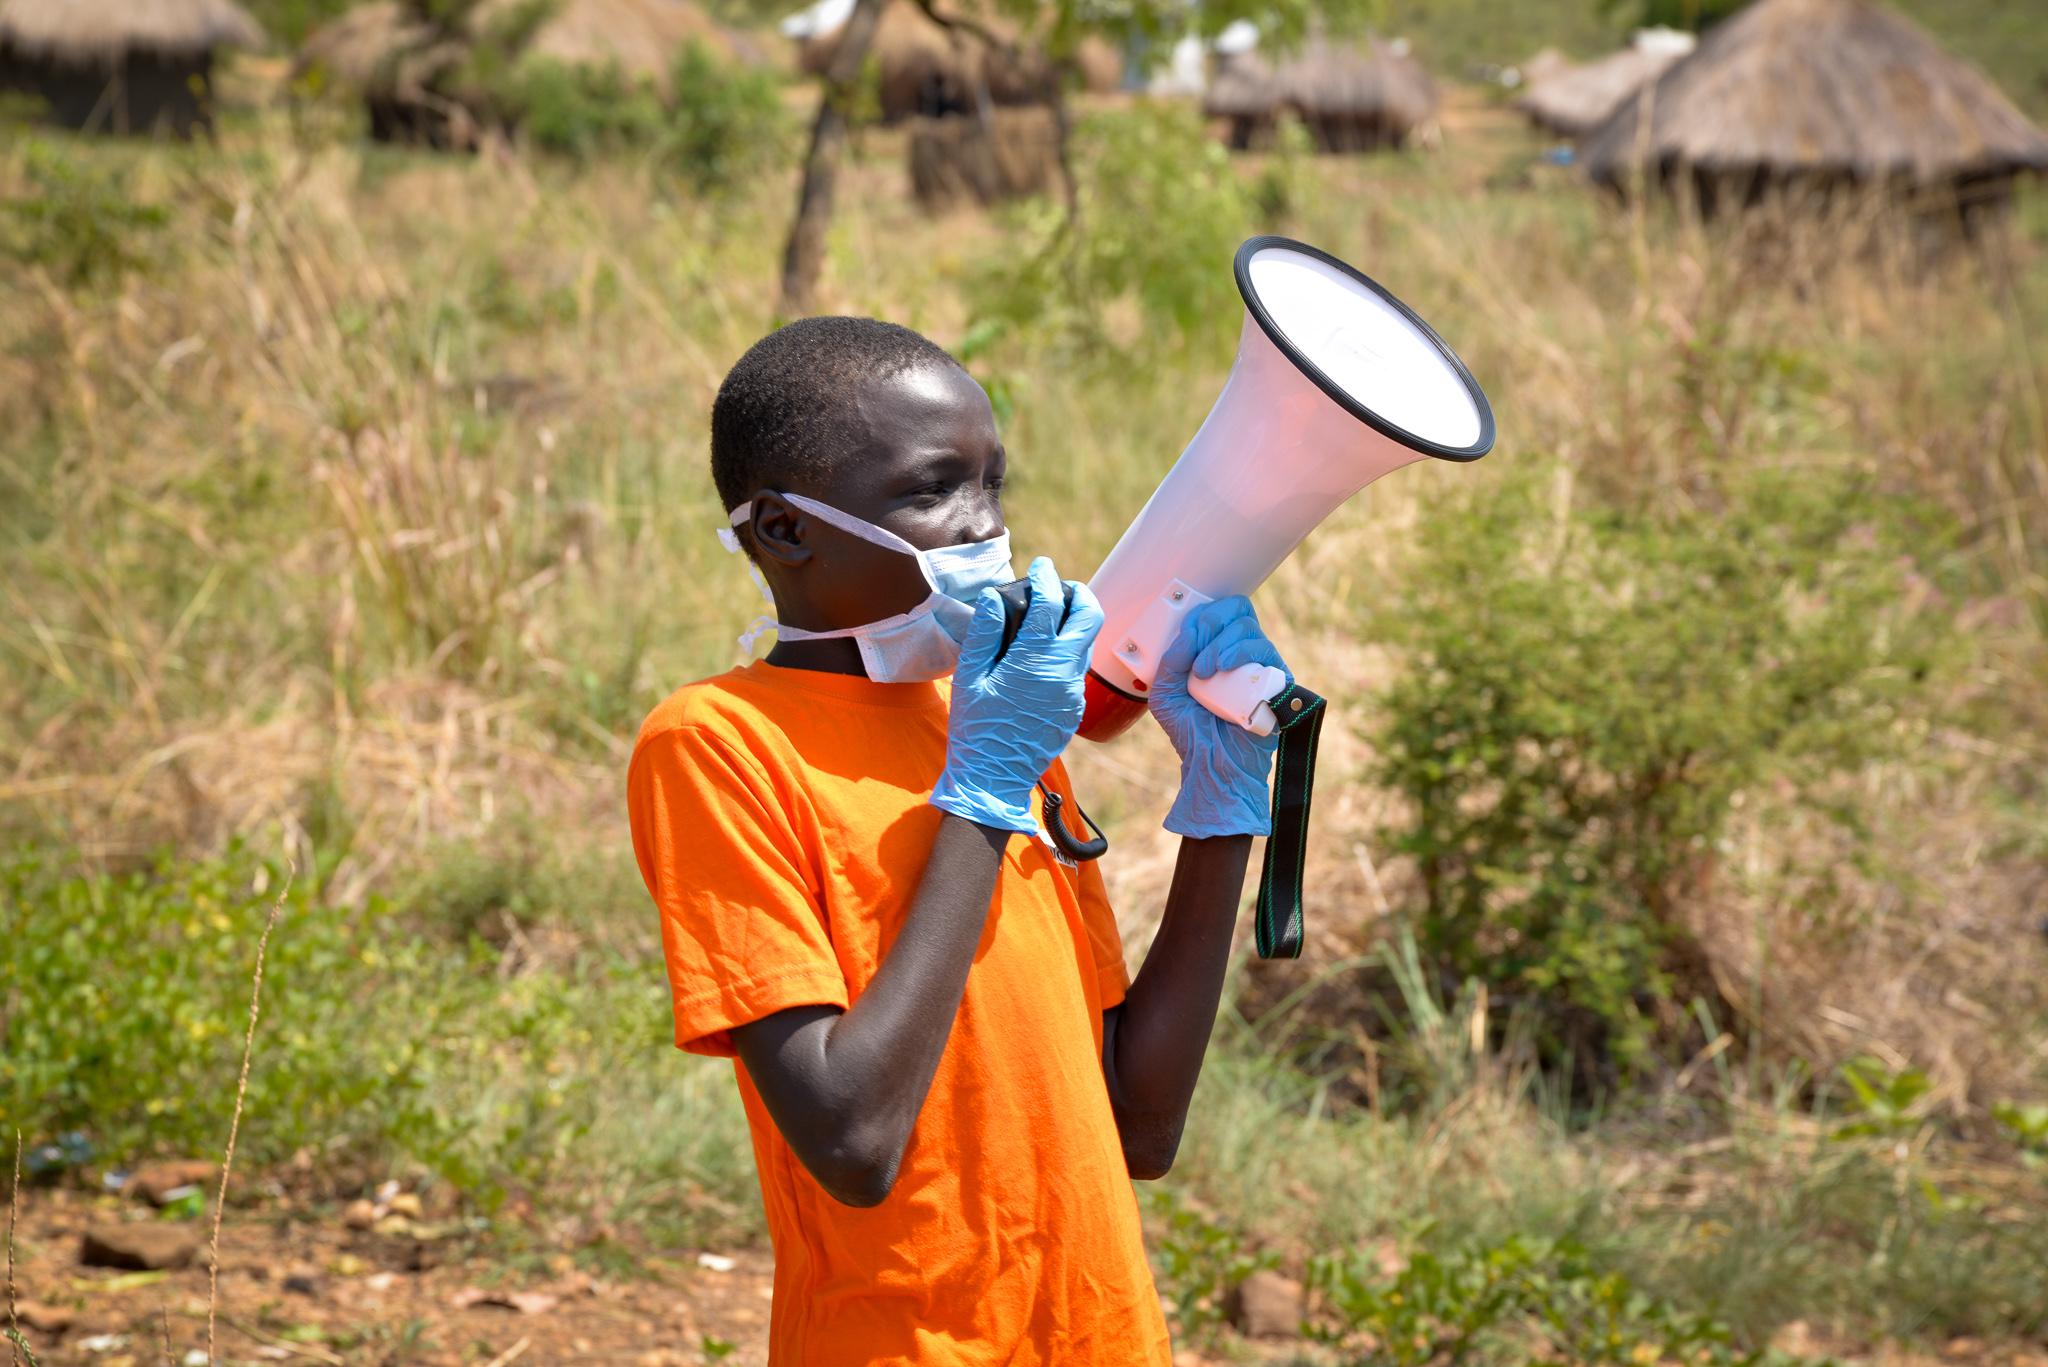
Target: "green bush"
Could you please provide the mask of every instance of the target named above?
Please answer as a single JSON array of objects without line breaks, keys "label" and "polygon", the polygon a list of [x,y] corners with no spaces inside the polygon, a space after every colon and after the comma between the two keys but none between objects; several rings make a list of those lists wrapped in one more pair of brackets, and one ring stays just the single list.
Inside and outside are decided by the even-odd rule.
[{"label": "green bush", "polygon": [[1386,724],[1375,778],[1407,798],[1407,816],[1389,835],[1421,873],[1420,944],[1437,969],[1455,981],[1477,977],[1516,999],[1546,1004],[1545,1046],[1591,1050],[1629,1070],[1642,1062],[1651,1033],[1644,1009],[1668,998],[1675,906],[1709,877],[1730,811],[1769,780],[1822,803],[1837,776],[1891,752],[1917,732],[1954,638],[1945,613],[1915,610],[1905,512],[1846,481],[1806,471],[1797,482],[1767,477],[1728,491],[1723,507],[1667,514],[1568,507],[1525,477],[1428,511],[1404,588],[1377,626],[1407,665],[1384,699]]},{"label": "green bush", "polygon": [[119,171],[80,162],[48,142],[34,141],[27,149],[23,171],[38,193],[0,201],[9,221],[0,230],[0,251],[22,263],[46,267],[67,287],[109,285],[154,263],[152,234],[168,221],[163,208],[134,202]]},{"label": "green bush", "polygon": [[1437,1362],[1570,1363],[1593,1367],[1638,1367],[1657,1362],[1704,1364],[1753,1363],[1760,1355],[1736,1356],[1728,1330],[1708,1317],[1683,1313],[1643,1295],[1620,1273],[1597,1274],[1577,1244],[1515,1236],[1495,1244],[1465,1246],[1440,1254],[1419,1250],[1400,1271],[1387,1275],[1371,1253],[1317,1258],[1311,1262],[1309,1280],[1343,1328],[1326,1339],[1367,1333],[1378,1347],[1371,1361],[1411,1367]]},{"label": "green bush", "polygon": [[618,149],[649,147],[661,134],[666,112],[650,84],[630,80],[617,66],[600,67],[551,59],[531,59],[521,64],[516,80],[514,106],[526,135],[536,147],[582,159]]},{"label": "green bush", "polygon": [[1020,209],[1039,247],[1022,253],[1010,250],[983,268],[970,283],[971,321],[963,352],[970,355],[1008,332],[1100,346],[1109,341],[1104,310],[1120,300],[1135,303],[1144,331],[1130,349],[1149,355],[1181,347],[1221,349],[1233,338],[1242,312],[1229,262],[1261,211],[1285,212],[1284,187],[1256,194],[1241,183],[1224,148],[1209,137],[1196,110],[1182,103],[1143,101],[1127,111],[1102,113],[1080,120],[1072,138],[1080,185],[1079,226],[1068,225],[1063,206],[1041,203]]},{"label": "green bush", "polygon": [[688,180],[701,192],[737,187],[747,176],[774,163],[781,155],[787,121],[775,76],[766,70],[729,69],[699,43],[692,40],[677,57],[671,76],[673,94],[659,148],[663,164]]},{"label": "green bush", "polygon": [[583,159],[621,150],[650,151],[659,167],[686,180],[699,192],[726,189],[773,159],[780,150],[785,120],[775,75],[765,70],[729,69],[699,42],[692,41],[678,54],[671,75],[671,95],[665,102],[650,83],[629,79],[617,66],[597,67],[536,58],[520,61],[506,101],[534,146]]},{"label": "green bush", "polygon": [[[31,853],[0,862],[0,1004],[0,1090],[10,1123],[33,1135],[74,1129],[94,1132],[102,1151],[116,1156],[209,1151],[225,1139],[241,1057],[256,944],[268,913],[276,870],[245,857],[118,878],[57,873]],[[251,1148],[272,1157],[319,1137],[368,1098],[414,1087],[402,1044],[372,1031],[380,968],[414,950],[378,934],[376,909],[355,920],[311,905],[296,891],[287,899],[271,946],[265,985],[265,1031],[250,1076]]]},{"label": "green bush", "polygon": [[[746,1130],[726,1066],[678,1056],[669,1041],[669,999],[658,963],[590,954],[570,964],[521,964],[471,935],[454,942],[409,928],[415,918],[378,904],[352,912],[292,892],[270,943],[240,1151],[259,1166],[308,1147],[337,1162],[416,1163],[490,1212],[516,1187],[553,1206],[633,1215],[672,1237],[744,1234],[753,1228],[753,1178]],[[242,1053],[255,948],[282,874],[238,850],[227,858],[114,877],[59,870],[30,852],[0,860],[0,1127],[19,1127],[31,1141],[82,1131],[106,1161],[217,1153],[227,1134]],[[430,925],[445,909],[422,896]]]}]

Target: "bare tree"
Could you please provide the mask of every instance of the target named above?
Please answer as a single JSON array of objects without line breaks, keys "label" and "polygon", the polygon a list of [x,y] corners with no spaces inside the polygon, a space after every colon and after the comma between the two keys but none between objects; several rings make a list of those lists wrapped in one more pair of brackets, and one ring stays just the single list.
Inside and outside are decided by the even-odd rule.
[{"label": "bare tree", "polygon": [[790,317],[804,316],[810,312],[824,258],[838,170],[847,136],[849,109],[855,96],[862,69],[887,0],[857,0],[824,76],[824,87],[805,167],[796,216],[786,248],[782,283],[783,311]]}]

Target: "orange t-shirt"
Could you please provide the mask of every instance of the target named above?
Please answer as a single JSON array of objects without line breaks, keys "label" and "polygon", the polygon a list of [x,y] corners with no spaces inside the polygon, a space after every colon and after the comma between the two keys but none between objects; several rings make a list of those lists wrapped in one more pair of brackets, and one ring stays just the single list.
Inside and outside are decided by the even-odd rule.
[{"label": "orange t-shirt", "polygon": [[[1167,1364],[1171,1353],[1101,1068],[1102,1015],[1127,989],[1117,928],[1094,865],[1064,866],[1040,840],[1012,837],[949,1041],[888,1199],[868,1210],[830,1198],[791,1152],[736,1059],[776,1257],[769,1362],[814,1367],[878,1364]],[[630,768],[627,793],[636,856],[660,914],[680,1048],[730,1058],[730,1028],[800,1005],[850,1006],[871,979],[906,915],[943,814],[926,802],[945,759],[948,710],[944,688],[752,664],[676,691],[643,723]],[[1054,763],[1047,786],[1072,799],[1063,767]]]}]

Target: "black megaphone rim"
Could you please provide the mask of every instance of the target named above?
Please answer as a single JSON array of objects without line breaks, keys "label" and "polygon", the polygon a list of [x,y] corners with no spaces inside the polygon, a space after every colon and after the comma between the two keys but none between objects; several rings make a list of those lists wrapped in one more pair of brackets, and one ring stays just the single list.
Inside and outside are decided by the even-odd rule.
[{"label": "black megaphone rim", "polygon": [[[1406,447],[1440,459],[1458,462],[1475,461],[1490,452],[1496,437],[1494,416],[1485,394],[1461,359],[1428,323],[1386,289],[1348,263],[1308,244],[1274,234],[1249,238],[1238,248],[1233,265],[1236,282],[1248,311],[1277,348],[1336,403],[1375,430]],[[1380,416],[1329,377],[1291,342],[1260,301],[1249,274],[1250,262],[1260,251],[1283,248],[1329,265],[1368,288],[1407,319],[1434,346],[1464,386],[1477,409],[1481,428],[1477,442],[1465,447],[1446,446],[1412,433]]]}]

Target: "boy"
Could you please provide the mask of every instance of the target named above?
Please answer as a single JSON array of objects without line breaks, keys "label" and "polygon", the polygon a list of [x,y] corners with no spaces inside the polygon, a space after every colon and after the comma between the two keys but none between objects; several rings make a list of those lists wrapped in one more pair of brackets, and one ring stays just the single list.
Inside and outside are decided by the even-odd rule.
[{"label": "boy", "polygon": [[1185,836],[1157,939],[1131,983],[1098,870],[1059,855],[1042,834],[1041,791],[1074,802],[1058,756],[1078,725],[1088,652],[1102,613],[1081,584],[1061,621],[1062,586],[1045,558],[1031,563],[1031,604],[1015,641],[998,660],[1003,610],[991,587],[1011,577],[1000,497],[1007,462],[985,393],[947,353],[910,330],[867,319],[815,317],[759,341],[725,378],[712,410],[712,469],[732,530],[773,594],[778,642],[767,659],[679,689],[642,726],[627,779],[634,848],[661,919],[680,1048],[735,1059],[776,1258],[769,1359],[775,1364],[1167,1364],[1170,1350],[1128,1179],[1162,1177],[1173,1161],[1216,1011],[1252,837],[1268,831],[1266,777],[1274,744],[1219,721],[1187,698],[1188,675],[1280,660],[1241,597],[1197,608],[1157,677],[1151,705],[1183,757],[1183,785],[1166,826]]}]

